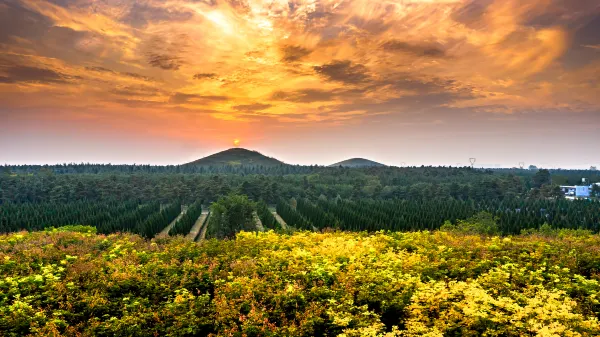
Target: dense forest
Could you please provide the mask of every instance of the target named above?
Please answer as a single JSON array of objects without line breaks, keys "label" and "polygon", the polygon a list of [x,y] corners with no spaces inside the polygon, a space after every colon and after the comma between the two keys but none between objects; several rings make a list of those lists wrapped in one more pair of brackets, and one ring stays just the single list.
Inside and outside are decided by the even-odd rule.
[{"label": "dense forest", "polygon": [[[600,180],[596,171],[502,170],[483,170],[466,167],[384,167],[362,168],[289,167],[291,173],[276,170],[289,166],[238,168],[238,174],[222,173],[229,169],[203,168],[207,172],[181,173],[189,167],[174,167],[90,165],[60,165],[56,166],[5,166],[0,178],[0,231],[37,230],[52,226],[81,224],[95,226],[100,233],[126,231],[152,238],[178,216],[182,206],[193,206],[190,213],[181,219],[171,234],[184,234],[191,228],[203,207],[213,209],[209,224],[208,237],[230,237],[241,229],[250,229],[254,211],[267,228],[277,229],[281,226],[272,219],[272,208],[293,228],[309,230],[338,229],[342,230],[373,231],[379,230],[410,231],[439,228],[447,222],[453,224],[482,212],[492,215],[499,226],[499,233],[512,234],[547,224],[554,228],[581,228],[597,232],[600,228],[600,202],[596,199],[567,201],[556,183],[575,183],[585,178],[589,184]],[[227,225],[221,217],[236,206],[246,209],[237,224]],[[594,184],[593,195],[598,196],[600,188]],[[235,202],[228,202],[229,198],[237,198]]]},{"label": "dense forest", "polygon": [[64,202],[74,200],[85,200],[89,201],[132,200],[168,202],[175,199],[188,203],[200,199],[210,202],[232,192],[248,195],[252,200],[264,200],[269,203],[276,203],[279,198],[303,197],[314,198],[323,195],[327,197],[388,199],[447,198],[480,200],[501,199],[508,197],[519,197],[542,198],[560,196],[555,187],[559,184],[577,184],[584,177],[589,183],[600,182],[600,176],[597,171],[556,171],[540,170],[533,173],[527,170],[518,170],[505,173],[497,171],[465,168],[428,167],[395,168],[391,167],[358,169],[343,168],[301,167],[313,171],[306,174],[236,174],[210,173],[202,174],[163,172],[167,167],[158,167],[155,174],[152,168],[138,170],[136,166],[122,166],[117,172],[97,170],[102,173],[92,173],[94,167],[103,165],[82,165],[81,173],[64,173],[72,170],[29,166],[25,169],[5,168],[4,174],[0,174],[0,203],[47,202]]}]

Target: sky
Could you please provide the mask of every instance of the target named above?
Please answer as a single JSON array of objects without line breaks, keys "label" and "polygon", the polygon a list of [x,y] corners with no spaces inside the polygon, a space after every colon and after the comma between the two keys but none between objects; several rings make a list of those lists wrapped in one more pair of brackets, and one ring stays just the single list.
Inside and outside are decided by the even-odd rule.
[{"label": "sky", "polygon": [[391,165],[466,165],[471,157],[477,158],[476,166],[513,167],[521,162],[550,168],[587,168],[600,165],[600,4],[597,0],[289,0],[1,0],[0,5],[0,164],[48,164],[68,162],[179,164],[231,147],[236,138],[242,147],[256,150],[292,164],[329,164],[353,157],[363,157]]}]

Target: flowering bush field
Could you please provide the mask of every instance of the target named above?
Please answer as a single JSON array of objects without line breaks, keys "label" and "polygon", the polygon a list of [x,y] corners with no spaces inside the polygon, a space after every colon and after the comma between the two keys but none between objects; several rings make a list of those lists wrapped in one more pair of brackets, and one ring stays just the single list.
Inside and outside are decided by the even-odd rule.
[{"label": "flowering bush field", "polygon": [[0,336],[382,336],[600,336],[600,283],[600,236],[581,232],[548,232],[509,237],[486,237],[450,232],[380,233],[373,234],[337,232],[323,233],[297,232],[292,235],[241,232],[234,240],[209,240],[199,244],[176,237],[159,238],[149,241],[132,234],[97,235],[92,227],[79,226],[31,233],[23,232],[0,236]]}]

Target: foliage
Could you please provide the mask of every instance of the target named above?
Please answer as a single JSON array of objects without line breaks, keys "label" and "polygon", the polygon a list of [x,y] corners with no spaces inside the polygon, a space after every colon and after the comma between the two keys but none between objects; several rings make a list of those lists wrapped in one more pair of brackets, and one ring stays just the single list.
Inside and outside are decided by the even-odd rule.
[{"label": "foliage", "polygon": [[585,237],[589,236],[593,234],[591,230],[577,229],[553,228],[548,224],[544,224],[538,229],[528,229],[521,232],[522,235],[533,235],[533,234],[542,236],[553,237],[558,237],[562,238],[570,236],[571,237]]},{"label": "foliage", "polygon": [[305,198],[297,199],[297,205],[296,209],[303,215],[318,229],[323,229],[327,227],[338,228],[339,224],[337,218],[316,205],[315,205],[309,200]]},{"label": "foliage", "polygon": [[60,229],[39,232],[23,232],[0,236],[0,336],[347,336],[600,336],[598,317],[600,313],[600,236],[591,234],[552,236],[535,233],[503,238],[429,231],[402,233],[297,232],[293,235],[242,232],[233,240],[209,240],[199,244],[188,241],[179,236],[148,241],[128,233],[106,235]]},{"label": "foliage", "polygon": [[52,202],[48,203],[39,203],[5,204],[0,207],[0,233],[5,232],[24,230],[39,230],[49,226],[73,225],[80,224],[98,227],[100,228],[112,218],[116,217],[124,213],[138,209],[139,204],[136,200],[132,200],[124,202],[113,201],[105,202],[94,202],[75,200],[77,201],[56,203]]},{"label": "foliage", "polygon": [[211,204],[211,215],[209,219],[206,236],[209,238],[234,238],[236,233],[242,230],[251,231],[256,229],[256,225],[253,216],[255,206],[253,202],[249,200],[247,196],[236,194],[231,194],[216,201]]},{"label": "foliage", "polygon": [[[405,167],[401,168],[387,167],[361,169],[287,166],[258,169],[252,167],[232,168],[231,172],[214,167],[199,168],[191,166],[179,167],[170,166],[160,167],[137,165],[61,165],[46,168],[35,166],[7,167],[10,171],[19,172],[12,175],[0,174],[0,203],[18,203],[61,202],[77,200],[97,201],[126,200],[138,200],[144,203],[155,201],[166,203],[177,199],[186,204],[202,198],[210,203],[234,191],[246,194],[253,200],[263,200],[269,203],[276,203],[280,197],[287,199],[294,197],[314,199],[321,195],[331,198],[339,196],[343,198],[404,199],[429,199],[433,197],[478,201],[500,199],[513,196],[525,196],[539,181],[534,181],[534,173],[527,170],[506,171],[476,170],[468,168],[432,167]],[[552,171],[552,180],[573,184],[581,182],[583,176],[590,182],[600,182],[600,173],[587,171]]]},{"label": "foliage", "polygon": [[105,221],[98,227],[98,232],[101,233],[106,234],[119,231],[135,232],[139,233],[140,228],[140,224],[154,214],[159,214],[161,210],[161,205],[157,202],[151,202],[153,203],[144,204],[139,206],[134,209],[128,210],[125,212],[107,216]]},{"label": "foliage", "polygon": [[92,226],[76,225],[66,225],[68,226],[63,226],[56,228],[52,227],[44,229],[47,231],[52,231],[71,232],[78,232],[83,233],[94,234],[98,233],[96,228]]},{"label": "foliage", "polygon": [[591,191],[590,191],[593,196],[600,197],[600,184],[593,184],[592,187]]},{"label": "foliage", "polygon": [[[428,200],[415,199],[411,200],[377,200],[367,199],[353,200],[336,198],[332,200],[320,198],[317,202],[319,208],[336,219],[329,223],[337,223],[337,227],[342,230],[359,231],[365,230],[370,231],[385,230],[400,231],[432,230],[438,229],[447,222],[454,224],[482,212],[491,214],[498,225],[497,234],[517,234],[526,229],[537,229],[546,222],[553,228],[585,229],[598,233],[600,229],[600,202],[587,200],[543,199],[516,199],[494,200],[476,202],[472,200],[463,201],[454,199],[447,199],[435,198]],[[310,214],[302,207],[298,207],[303,215]]]},{"label": "foliage", "polygon": [[312,223],[302,215],[294,209],[292,205],[288,202],[282,198],[278,202],[276,206],[276,211],[287,224],[287,225],[301,229],[308,230],[312,230],[313,228]]},{"label": "foliage", "polygon": [[465,220],[459,220],[456,226],[447,221],[440,229],[444,231],[452,231],[465,234],[476,234],[492,236],[499,235],[501,234],[500,228],[497,222],[497,219],[493,217],[493,215],[487,212],[481,212]]},{"label": "foliage", "polygon": [[257,213],[263,225],[266,229],[281,230],[282,228],[281,224],[277,221],[275,217],[272,213],[268,206],[264,201],[261,201],[256,204]]},{"label": "foliage", "polygon": [[538,187],[538,188],[551,183],[551,175],[549,170],[545,169],[539,169],[533,177],[533,183],[534,187]]},{"label": "foliage", "polygon": [[167,205],[160,211],[150,215],[146,219],[139,222],[138,223],[133,232],[141,235],[146,238],[152,238],[171,223],[181,212],[181,202],[174,202]]},{"label": "foliage", "polygon": [[202,201],[197,201],[188,207],[186,212],[175,224],[169,231],[169,235],[173,236],[176,235],[184,235],[188,234],[193,226],[200,216],[202,212]]}]

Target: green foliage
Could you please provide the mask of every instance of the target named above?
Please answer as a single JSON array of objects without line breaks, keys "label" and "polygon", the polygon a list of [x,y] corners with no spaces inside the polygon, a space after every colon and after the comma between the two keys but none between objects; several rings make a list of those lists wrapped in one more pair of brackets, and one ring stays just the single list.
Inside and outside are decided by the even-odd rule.
[{"label": "green foliage", "polygon": [[211,204],[211,215],[209,219],[206,236],[209,238],[230,238],[234,237],[236,233],[243,230],[248,231],[256,230],[253,214],[255,207],[254,203],[248,199],[245,195],[231,194],[216,201]]},{"label": "green foliage", "polygon": [[145,221],[146,219],[154,214],[160,213],[160,205],[157,201],[152,203],[145,204],[123,213],[108,217],[98,228],[98,232],[106,234],[120,231],[135,232],[139,233],[140,228],[139,224]]},{"label": "green foliage", "polygon": [[595,183],[592,187],[591,191],[590,191],[593,196],[600,197],[600,185],[596,184]]},{"label": "green foliage", "polygon": [[539,229],[529,229],[521,231],[521,235],[534,235],[550,237],[558,237],[562,238],[567,237],[588,237],[593,234],[591,230],[577,229],[553,228],[548,224],[544,223]]},{"label": "green foliage", "polygon": [[66,225],[68,226],[63,226],[56,228],[52,227],[50,228],[46,228],[46,231],[53,231],[64,232],[62,231],[75,232],[93,234],[97,234],[97,230],[96,228],[92,226],[76,225]]},{"label": "green foliage", "polygon": [[202,212],[202,201],[197,201],[188,207],[186,212],[176,223],[169,231],[169,235],[173,236],[176,235],[187,235],[190,231],[193,226],[200,216]]},{"label": "green foliage", "polygon": [[465,220],[459,220],[456,226],[447,221],[440,229],[444,231],[451,231],[466,234],[476,234],[492,236],[502,234],[496,218],[491,214],[487,212],[481,212]]},{"label": "green foliage", "polygon": [[134,233],[139,234],[146,238],[152,238],[171,223],[181,212],[181,202],[174,202],[164,207],[162,210],[161,210],[148,216],[145,220],[139,221],[133,231]]},{"label": "green foliage", "polygon": [[263,201],[259,201],[256,206],[257,213],[264,227],[268,229],[278,230],[282,230],[281,224],[277,221],[275,217],[269,209],[267,204]]},{"label": "green foliage", "polygon": [[280,217],[290,226],[300,229],[309,230],[313,229],[312,223],[293,208],[290,203],[283,199],[280,199],[276,206],[276,210]]},{"label": "green foliage", "polygon": [[445,232],[377,233],[372,234],[343,232],[323,233],[299,232],[293,235],[280,235],[273,232],[238,234],[235,240],[209,240],[197,245],[178,236],[152,241],[130,234],[97,235],[90,233],[57,229],[40,232],[23,232],[0,236],[0,336],[13,336],[347,336],[405,337],[410,336],[600,336],[600,325],[597,318],[600,314],[600,235],[549,236],[538,233],[503,238]]},{"label": "green foliage", "polygon": [[66,225],[76,225],[80,224],[103,228],[104,224],[124,213],[134,211],[139,207],[139,203],[135,199],[125,202],[112,201],[104,202],[76,201],[65,203],[41,203],[3,204],[0,208],[0,233],[22,230],[39,230],[48,227]]},{"label": "green foliage", "polygon": [[539,169],[533,178],[533,183],[534,187],[538,187],[538,188],[551,183],[551,176],[550,172],[546,169]]},{"label": "green foliage", "polygon": [[298,199],[296,210],[300,213],[310,221],[317,229],[332,228],[339,228],[339,222],[337,218],[331,214],[330,214],[314,204],[306,198]]}]

